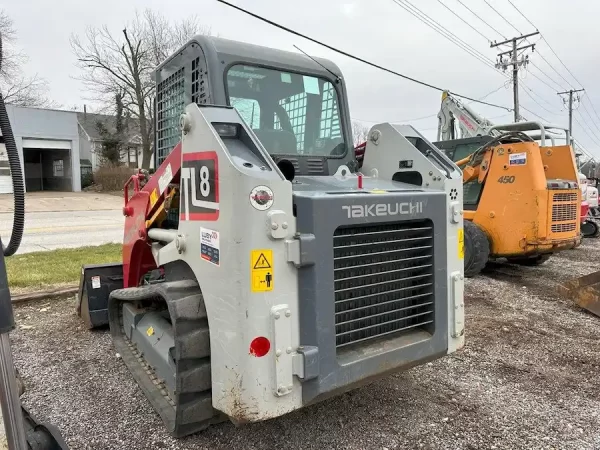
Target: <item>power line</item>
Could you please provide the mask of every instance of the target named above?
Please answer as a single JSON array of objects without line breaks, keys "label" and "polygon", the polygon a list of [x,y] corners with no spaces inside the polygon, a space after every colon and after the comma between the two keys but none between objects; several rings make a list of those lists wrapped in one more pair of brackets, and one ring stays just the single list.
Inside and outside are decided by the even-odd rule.
[{"label": "power line", "polygon": [[[558,72],[554,66],[550,64],[544,56],[539,51],[537,52],[541,59],[546,62],[546,64],[550,67],[566,82],[568,87],[570,88],[574,88],[574,87],[563,75]],[[558,83],[555,84],[559,85]]]},{"label": "power line", "polygon": [[[493,68],[493,62],[480,52],[459,38],[425,13],[416,7],[407,0],[391,0],[397,5],[401,7],[415,17],[435,31],[442,35],[473,56],[488,66]],[[425,20],[432,22],[437,26],[435,26]],[[458,41],[462,44],[459,44],[455,41]]]},{"label": "power line", "polygon": [[[570,70],[564,63],[554,50],[550,44],[542,33],[540,33],[542,39],[548,46],[548,47],[561,64],[573,78],[576,82],[578,84],[583,87],[583,85],[575,76]],[[532,22],[532,21],[525,16],[520,10],[511,0],[507,0],[510,5],[533,27],[539,30]]]},{"label": "power line", "polygon": [[552,90],[554,91],[562,89],[562,87],[552,79],[542,70],[536,64],[531,61],[528,62],[534,67],[539,70],[541,74],[545,75],[550,81],[554,83],[556,87],[550,86],[547,82],[531,71],[527,72],[528,73],[537,79],[548,87]]},{"label": "power line", "polygon": [[453,10],[440,0],[436,0],[455,16],[480,35],[481,36],[488,41],[491,42],[491,40],[472,25],[455,12]]},{"label": "power line", "polygon": [[506,39],[506,37],[500,32],[495,28],[488,23],[472,10],[467,6],[460,0],[455,0],[459,3],[481,21],[489,28],[491,29],[501,36]]},{"label": "power line", "polygon": [[575,120],[575,121],[589,138],[594,142],[594,144],[600,147],[600,143],[595,135],[594,136],[590,135],[584,126],[579,122],[575,116],[573,116],[573,120]]},{"label": "power line", "polygon": [[[583,107],[585,111],[591,120],[595,127],[598,132],[600,132],[600,129],[597,123],[596,123],[587,109],[586,105],[580,99],[580,103]],[[584,119],[584,120],[588,126],[587,121]],[[583,119],[583,115],[580,113],[582,116],[582,120]],[[595,135],[595,132],[594,133]]]},{"label": "power line", "polygon": [[594,103],[590,101],[590,106],[592,107],[592,111],[593,110],[595,115],[598,120],[599,121],[600,121],[600,117],[597,112],[593,104]]},{"label": "power line", "polygon": [[[425,116],[414,118],[399,120],[389,122],[400,123],[412,122],[437,117],[437,113]],[[478,100],[482,100],[493,94],[506,86],[504,84],[497,88],[478,98]],[[357,120],[362,122],[373,123],[378,123],[382,121],[373,121],[352,117],[353,120]],[[502,117],[511,112],[509,111],[497,117]],[[466,104],[473,103],[470,102]]]},{"label": "power line", "polygon": [[[557,115],[557,113],[551,111],[544,106],[536,100],[536,99],[532,94],[538,95],[534,92],[534,91],[523,83],[522,82],[522,86],[525,88],[524,93],[528,95],[534,102],[535,103],[547,112],[554,115]],[[542,99],[542,97],[537,97],[539,98],[543,100],[543,101],[547,103],[547,101]]]},{"label": "power line", "polygon": [[537,28],[522,12],[513,4],[511,0],[507,0],[517,11],[531,26],[537,29]]},{"label": "power line", "polygon": [[520,35],[522,35],[522,32],[519,30],[509,21],[498,11],[486,0],[483,0],[486,4],[489,7],[495,12],[505,21]]},{"label": "power line", "polygon": [[[413,82],[426,87],[442,92],[448,90],[400,73],[371,62],[341,50],[298,32],[282,25],[260,16],[228,2],[224,0],[217,0],[217,1],[271,25],[322,46],[337,53],[392,74]],[[472,97],[452,92],[453,95],[486,105],[510,111],[511,109],[507,107],[477,100],[472,98]]]}]

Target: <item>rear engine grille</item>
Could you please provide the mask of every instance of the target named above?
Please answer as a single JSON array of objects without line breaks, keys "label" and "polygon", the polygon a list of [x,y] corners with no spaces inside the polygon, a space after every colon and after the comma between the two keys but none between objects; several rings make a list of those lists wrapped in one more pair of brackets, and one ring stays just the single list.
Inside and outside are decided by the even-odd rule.
[{"label": "rear engine grille", "polygon": [[578,192],[561,192],[559,193],[554,193],[552,197],[553,201],[552,208],[552,216],[550,229],[552,233],[563,233],[576,231],[577,225],[577,217],[580,206],[578,202]]},{"label": "rear engine grille", "polygon": [[568,192],[566,193],[554,193],[553,196],[553,201],[556,202],[576,202],[577,200],[577,193],[575,192]]},{"label": "rear engine grille", "polygon": [[576,230],[576,223],[561,223],[559,224],[552,224],[551,227],[551,232],[556,233],[571,232]]},{"label": "rear engine grille", "polygon": [[577,219],[578,205],[574,204],[558,204],[554,203],[552,207],[552,222],[572,221]]},{"label": "rear engine grille", "polygon": [[434,311],[433,222],[424,221],[341,227],[334,232],[334,268],[336,347],[340,348],[394,333],[425,326],[433,327]]}]

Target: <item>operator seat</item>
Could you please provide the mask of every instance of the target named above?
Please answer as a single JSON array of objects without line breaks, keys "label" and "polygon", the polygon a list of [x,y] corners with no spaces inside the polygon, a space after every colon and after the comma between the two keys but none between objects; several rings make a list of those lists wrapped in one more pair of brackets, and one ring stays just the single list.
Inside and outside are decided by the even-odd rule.
[{"label": "operator seat", "polygon": [[276,130],[266,129],[255,129],[254,132],[269,154],[297,154],[297,140],[295,135],[289,131],[280,129]]}]

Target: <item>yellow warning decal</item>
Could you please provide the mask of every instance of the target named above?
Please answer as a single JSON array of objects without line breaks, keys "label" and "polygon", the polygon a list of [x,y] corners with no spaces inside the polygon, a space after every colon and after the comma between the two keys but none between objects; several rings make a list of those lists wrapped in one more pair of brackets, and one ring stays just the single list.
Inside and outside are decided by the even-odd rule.
[{"label": "yellow warning decal", "polygon": [[458,255],[459,259],[464,259],[464,230],[465,229],[461,228],[458,231]]},{"label": "yellow warning decal", "polygon": [[148,336],[152,336],[154,334],[154,330],[153,327],[149,327],[146,331],[146,333]]},{"label": "yellow warning decal", "polygon": [[154,189],[150,195],[150,206],[151,208],[155,205],[158,200],[158,194],[156,189]]},{"label": "yellow warning decal", "polygon": [[265,292],[273,290],[274,281],[273,260],[272,250],[268,249],[261,250],[251,250],[251,288],[252,292]]}]

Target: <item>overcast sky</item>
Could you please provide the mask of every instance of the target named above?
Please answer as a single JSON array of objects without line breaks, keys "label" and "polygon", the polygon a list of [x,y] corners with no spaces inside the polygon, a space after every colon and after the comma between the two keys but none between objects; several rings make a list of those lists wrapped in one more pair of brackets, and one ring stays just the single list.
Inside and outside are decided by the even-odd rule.
[{"label": "overcast sky", "polygon": [[[352,118],[371,123],[383,121],[410,122],[430,138],[435,139],[441,93],[370,67],[261,22],[214,0],[105,0],[94,2],[67,0],[48,2],[40,0],[10,0],[2,6],[14,21],[19,45],[29,55],[28,74],[38,73],[49,81],[52,99],[66,106],[84,107],[86,93],[72,77],[78,71],[68,38],[72,32],[83,35],[86,26],[107,26],[117,35],[138,9],[150,8],[175,21],[194,13],[215,33],[223,37],[295,51],[294,44],[309,54],[330,58],[339,65],[348,85]],[[235,4],[348,52],[425,82],[479,99],[498,88],[484,101],[512,107],[512,88],[506,77],[469,54],[419,20],[397,4],[401,0],[304,0],[300,1],[260,0],[229,0]],[[511,5],[510,1],[535,25],[571,72],[586,89],[575,115],[574,135],[588,151],[600,156],[600,93],[598,84],[600,28],[600,2],[593,0],[486,0],[522,33],[536,31]],[[412,4],[494,62],[498,48],[491,48],[486,38],[499,41],[515,36],[518,32],[483,0],[409,0]],[[536,36],[529,42],[538,42],[535,53],[528,52],[532,63],[521,73],[522,87],[520,93],[523,116],[529,119],[539,117],[562,126],[568,126],[567,111],[556,91],[582,87],[558,60],[545,41]],[[479,104],[471,104],[476,111],[496,123],[513,121],[512,112]],[[454,16],[451,10],[472,25],[476,31]],[[463,5],[479,15],[488,25],[473,15]]]}]

